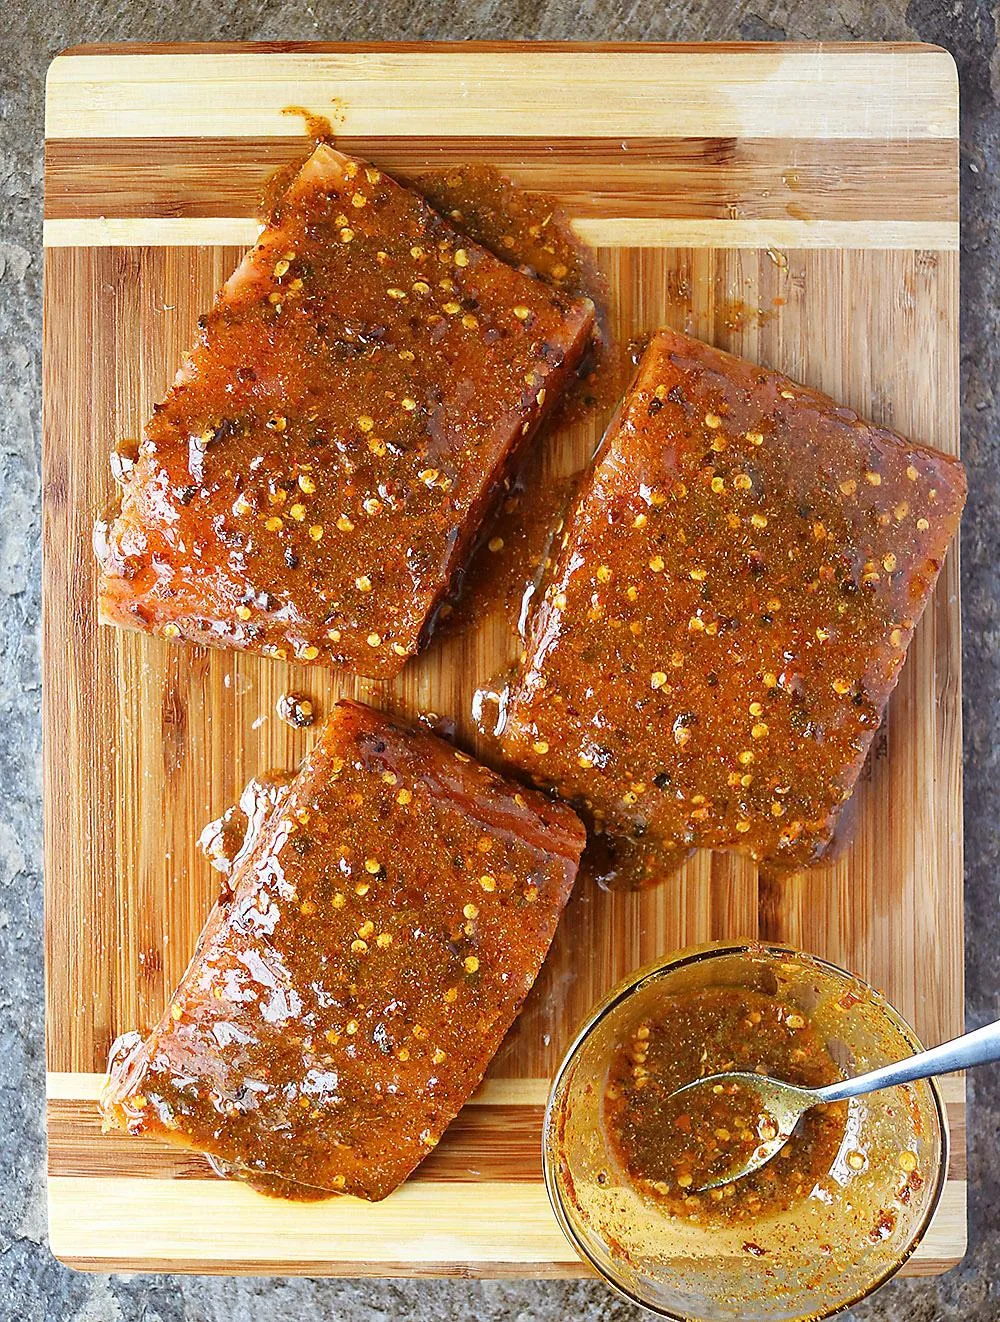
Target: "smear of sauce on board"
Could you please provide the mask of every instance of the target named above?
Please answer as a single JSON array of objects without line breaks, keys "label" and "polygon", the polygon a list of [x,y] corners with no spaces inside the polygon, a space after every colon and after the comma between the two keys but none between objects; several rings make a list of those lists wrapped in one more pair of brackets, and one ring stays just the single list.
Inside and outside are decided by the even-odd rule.
[{"label": "smear of sauce on board", "polygon": [[[263,223],[271,223],[276,217],[280,201],[289,186],[311,153],[311,147],[295,155],[293,159],[279,167],[267,176],[262,187],[257,209],[257,216]],[[306,136],[314,146],[324,143],[335,145],[336,132],[330,118],[316,113],[303,106],[290,105],[283,108],[281,113],[286,116],[301,117]],[[343,110],[339,102],[333,101],[333,114],[339,121],[343,119]]]},{"label": "smear of sauce on board", "polygon": [[285,692],[280,695],[276,703],[276,713],[283,722],[293,728],[299,729],[308,727],[313,725],[316,719],[316,704],[305,695],[293,692]]}]

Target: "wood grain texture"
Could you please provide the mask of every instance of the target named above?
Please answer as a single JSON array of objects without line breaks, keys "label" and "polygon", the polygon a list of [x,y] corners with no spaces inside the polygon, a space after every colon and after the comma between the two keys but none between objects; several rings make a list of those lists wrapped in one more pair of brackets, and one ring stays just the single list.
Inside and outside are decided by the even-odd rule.
[{"label": "wood grain texture", "polygon": [[[77,51],[57,59],[49,75],[46,198],[44,541],[45,776],[51,1240],[60,1258],[93,1269],[399,1274],[582,1275],[544,1200],[538,1145],[544,1082],[593,1001],[633,967],[696,941],[758,935],[790,942],[852,968],[881,987],[927,1041],[961,1030],[963,991],[960,656],[957,549],[950,554],[855,798],[852,845],[831,867],[770,882],[745,860],[700,854],[668,885],[644,894],[608,894],[583,880],[571,901],[546,967],[475,1104],[468,1106],[417,1179],[377,1208],[345,1200],[299,1208],[207,1177],[202,1157],[99,1136],[94,1105],[97,1077],[118,1031],[151,1026],[184,968],[217,886],[194,844],[202,824],[231,803],[250,774],[295,764],[313,737],[278,721],[273,704],[288,688],[309,691],[324,710],[340,692],[409,712],[430,710],[456,717],[460,739],[477,748],[469,705],[474,687],[501,671],[518,646],[498,612],[484,612],[464,633],[441,638],[391,686],[97,628],[91,523],[113,492],[107,455],[113,439],[137,434],[192,338],[195,322],[254,234],[253,201],[267,172],[305,149],[283,108],[291,102],[336,117],[346,145],[405,175],[452,160],[492,160],[521,182],[556,193],[597,250],[612,291],[614,326],[623,340],[665,322],[786,372],[918,440],[958,451],[957,105],[951,57],[926,47],[752,48],[216,48]],[[953,1080],[948,1094],[953,1150],[945,1203],[907,1271],[944,1270],[964,1252],[964,1088]],[[579,471],[600,435],[596,415],[547,439],[542,480]]]}]

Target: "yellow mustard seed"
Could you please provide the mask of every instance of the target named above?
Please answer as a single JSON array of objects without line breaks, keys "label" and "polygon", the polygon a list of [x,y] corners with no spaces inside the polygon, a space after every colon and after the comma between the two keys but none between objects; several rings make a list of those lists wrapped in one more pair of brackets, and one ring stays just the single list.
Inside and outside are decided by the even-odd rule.
[{"label": "yellow mustard seed", "polygon": [[487,892],[491,892],[495,891],[496,885],[495,877],[490,874],[482,874],[479,879],[479,883],[482,889]]}]

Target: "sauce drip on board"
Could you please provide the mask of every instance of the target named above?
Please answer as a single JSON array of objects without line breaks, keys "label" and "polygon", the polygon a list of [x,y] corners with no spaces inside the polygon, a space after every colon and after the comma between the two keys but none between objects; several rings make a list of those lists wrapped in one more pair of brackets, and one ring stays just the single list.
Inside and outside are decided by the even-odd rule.
[{"label": "sauce drip on board", "polygon": [[761,1169],[738,1180],[699,1192],[699,1188],[739,1167],[776,1128],[773,1118],[760,1111],[760,1097],[744,1085],[716,1086],[673,1097],[677,1089],[697,1078],[728,1071],[758,1071],[791,1083],[814,1089],[842,1077],[821,1038],[801,1011],[776,998],[747,989],[717,988],[667,997],[655,1018],[644,1020],[616,1050],[605,1091],[605,1120],[612,1145],[635,1187],[678,1216],[691,1220],[759,1221],[818,1191],[831,1197],[840,1192],[831,1173],[845,1132],[847,1104],[841,1103],[812,1108],[780,1152]]}]

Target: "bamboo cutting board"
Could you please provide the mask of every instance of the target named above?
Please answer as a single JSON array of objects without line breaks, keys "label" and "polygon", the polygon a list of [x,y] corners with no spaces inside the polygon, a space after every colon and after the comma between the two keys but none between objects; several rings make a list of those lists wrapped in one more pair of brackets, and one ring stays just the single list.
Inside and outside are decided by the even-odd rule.
[{"label": "bamboo cutting board", "polygon": [[[344,148],[404,174],[451,162],[492,161],[521,184],[558,195],[607,275],[622,340],[664,321],[786,372],[918,440],[958,450],[958,269],[957,80],[950,55],[923,46],[363,46],[86,47],[57,58],[47,82],[45,246],[44,658],[50,1237],[56,1255],[77,1267],[265,1273],[583,1275],[548,1208],[540,1174],[539,1138],[546,1083],[574,1029],[596,999],[625,973],[671,949],[710,939],[755,936],[786,941],[847,965],[880,986],[929,1042],[962,1029],[963,981],[959,565],[951,551],[859,789],[853,845],[836,865],[813,875],[764,882],[750,862],[702,853],[671,883],[644,894],[609,894],[581,881],[541,978],[481,1090],[412,1181],[383,1203],[281,1204],[214,1177],[201,1156],[100,1133],[94,1101],[110,1043],[122,1029],[151,1026],[184,968],[217,886],[194,841],[256,771],[294,765],[311,740],[274,717],[275,698],[290,687],[310,693],[326,708],[337,693],[456,717],[460,737],[475,747],[470,698],[518,646],[497,613],[435,645],[390,688],[268,661],[196,650],[96,626],[91,524],[113,491],[107,456],[114,439],[135,435],[170,381],[200,313],[255,234],[254,207],[264,177],[305,150],[292,104],[331,118]],[[931,1273],[957,1262],[965,1246],[964,1087],[946,1080],[953,1148],[946,1195],[934,1226],[906,1270]],[[546,457],[546,478],[577,470],[592,450],[603,420],[594,416],[559,434]]]}]

